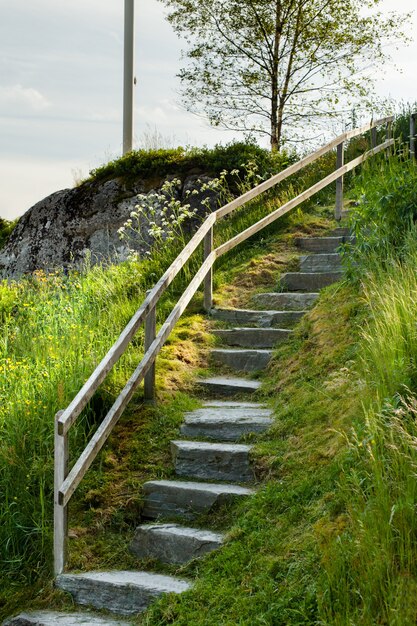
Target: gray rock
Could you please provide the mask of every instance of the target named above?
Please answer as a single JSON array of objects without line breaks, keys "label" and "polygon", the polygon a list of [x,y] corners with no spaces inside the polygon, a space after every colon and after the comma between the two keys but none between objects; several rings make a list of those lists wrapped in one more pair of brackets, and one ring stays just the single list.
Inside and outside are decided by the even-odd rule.
[{"label": "gray rock", "polygon": [[184,422],[180,429],[182,435],[188,437],[210,439],[220,441],[237,441],[243,436],[250,433],[261,433],[268,429],[272,422],[269,416],[271,412],[267,410],[258,409],[257,411],[252,410],[249,414],[248,409],[225,409],[221,410],[217,409],[207,408],[195,411],[186,415]]},{"label": "gray rock", "polygon": [[3,626],[129,626],[130,622],[123,621],[106,616],[98,616],[88,612],[62,613],[55,611],[35,611],[27,613],[22,613],[15,617],[7,620],[3,622]]},{"label": "gray rock", "polygon": [[224,365],[238,372],[252,372],[264,370],[271,358],[272,351],[268,350],[251,350],[217,349],[210,350],[211,359],[216,363],[220,365]]},{"label": "gray rock", "polygon": [[226,443],[215,443],[184,441],[171,441],[171,448],[176,474],[180,476],[211,480],[226,480],[232,482],[248,482],[254,479],[249,456],[252,446]]},{"label": "gray rock", "polygon": [[261,384],[260,382],[245,379],[226,376],[219,376],[210,378],[197,380],[197,384],[205,391],[215,396],[221,395],[232,396],[239,394],[253,394],[260,388]]},{"label": "gray rock", "polygon": [[112,571],[110,572],[91,572],[80,574],[63,574],[57,577],[56,584],[60,589],[71,594],[77,604],[92,606],[99,609],[105,609],[121,615],[132,615],[144,611],[152,601],[166,593],[183,593],[191,588],[190,582],[181,579],[144,572],[120,571]]},{"label": "gray rock", "polygon": [[327,253],[323,254],[313,254],[300,257],[300,270],[302,273],[311,272],[324,272],[341,271],[342,269],[341,256],[337,253]]},{"label": "gray rock", "polygon": [[263,293],[257,294],[252,297],[252,300],[255,306],[259,306],[263,308],[280,309],[288,311],[298,311],[301,315],[305,313],[307,309],[313,306],[319,296],[319,293],[273,293]]},{"label": "gray rock", "polygon": [[284,274],[281,276],[280,285],[284,288],[290,291],[308,291],[319,290],[341,280],[343,277],[343,272],[314,272],[305,273],[297,272]]},{"label": "gray rock", "polygon": [[186,563],[193,559],[198,558],[220,547],[223,542],[223,535],[210,531],[184,527],[176,524],[148,524],[139,526],[136,530],[134,538],[130,546],[130,551],[139,558],[153,558],[165,563],[181,564]]},{"label": "gray rock", "polygon": [[[4,248],[0,252],[0,277],[12,278],[41,269],[47,271],[62,268],[80,267],[87,261],[92,264],[106,262],[121,262],[129,256],[129,246],[141,254],[149,248],[150,241],[145,227],[139,235],[129,240],[129,245],[119,237],[118,230],[128,219],[138,203],[137,194],[159,192],[164,180],[154,182],[155,187],[149,190],[149,181],[139,180],[129,185],[117,180],[87,182],[77,188],[58,191],[37,203],[22,216]],[[201,204],[202,197],[207,197],[212,208],[217,208],[216,194],[210,191],[198,196],[189,195],[190,202],[198,209],[198,216],[184,223],[184,228],[190,232],[194,231],[199,222],[199,217],[204,217],[209,209]],[[186,191],[194,189],[197,177],[208,181],[209,177],[194,175],[185,178],[177,192],[177,197],[186,196]],[[156,217],[157,224],[162,221],[162,216]]]},{"label": "gray rock", "polygon": [[162,517],[168,518],[179,517],[189,520],[195,519],[200,514],[207,513],[215,507],[236,498],[247,497],[255,492],[251,489],[237,485],[204,483],[191,481],[177,481],[162,480],[146,482],[143,487],[145,495],[144,508],[142,512],[143,517],[147,519],[156,519]]},{"label": "gray rock", "polygon": [[211,332],[220,339],[223,343],[232,346],[237,346],[251,348],[270,348],[277,344],[287,340],[293,331],[287,329],[265,328],[233,328],[235,329],[221,330],[216,329]]},{"label": "gray rock", "polygon": [[235,309],[211,309],[209,314],[213,319],[223,321],[230,322],[234,324],[254,324],[259,327],[264,328],[275,327],[284,328],[288,328],[296,324],[303,315],[305,311],[281,311],[267,310],[263,311]]}]

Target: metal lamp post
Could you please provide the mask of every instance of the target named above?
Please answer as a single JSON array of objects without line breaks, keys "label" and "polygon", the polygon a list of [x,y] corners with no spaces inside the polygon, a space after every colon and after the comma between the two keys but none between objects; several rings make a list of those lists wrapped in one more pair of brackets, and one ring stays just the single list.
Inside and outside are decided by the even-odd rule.
[{"label": "metal lamp post", "polygon": [[134,72],[134,0],[125,0],[124,33],[124,87],[123,110],[123,155],[133,150],[133,122],[134,100],[134,85],[135,81]]}]

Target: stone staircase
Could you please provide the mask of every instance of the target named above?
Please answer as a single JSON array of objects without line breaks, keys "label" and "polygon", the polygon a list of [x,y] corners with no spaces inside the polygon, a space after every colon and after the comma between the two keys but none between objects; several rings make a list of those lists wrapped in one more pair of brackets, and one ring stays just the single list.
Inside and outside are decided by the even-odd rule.
[{"label": "stone staircase", "polygon": [[[297,239],[296,243],[301,250],[315,253],[300,257],[300,271],[283,274],[280,287],[285,291],[259,294],[253,297],[253,310],[213,309],[210,317],[222,327],[212,331],[220,345],[211,350],[211,362],[222,371],[226,369],[228,373],[198,381],[200,391],[206,399],[201,408],[186,414],[178,439],[171,442],[172,457],[177,479],[148,481],[144,486],[144,503],[141,523],[130,546],[130,551],[140,559],[153,560],[170,565],[181,565],[221,547],[225,538],[223,533],[197,527],[201,515],[206,515],[219,506],[253,494],[255,478],[251,464],[251,446],[240,442],[245,435],[264,433],[272,423],[271,411],[261,403],[254,401],[261,382],[240,376],[245,373],[257,373],[267,366],[274,346],[288,339],[292,332],[292,328],[315,302],[320,289],[340,279],[343,274],[337,249],[349,236],[347,229],[337,229],[330,237]],[[66,573],[57,577],[55,586],[72,595],[75,604],[110,611],[115,617],[93,615],[89,612],[67,613],[44,611],[22,614],[5,622],[9,626],[95,625],[99,626],[130,623],[117,616],[130,617],[143,611],[157,598],[166,593],[180,594],[190,589],[193,582],[172,576],[140,571],[111,571],[107,572]]]}]

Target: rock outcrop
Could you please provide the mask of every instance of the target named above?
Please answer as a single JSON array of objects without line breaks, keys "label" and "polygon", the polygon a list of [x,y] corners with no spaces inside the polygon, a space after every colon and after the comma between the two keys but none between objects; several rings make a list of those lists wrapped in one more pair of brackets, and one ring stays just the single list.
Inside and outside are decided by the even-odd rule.
[{"label": "rock outcrop", "polygon": [[[5,247],[0,250],[0,277],[15,278],[38,269],[49,271],[56,269],[82,267],[88,257],[90,264],[108,262],[121,262],[127,258],[129,251],[127,243],[119,238],[118,229],[126,222],[137,203],[137,194],[159,191],[164,180],[138,181],[129,185],[118,179],[103,182],[95,181],[85,183],[79,187],[56,192],[34,205],[20,219]],[[212,208],[216,207],[214,193],[209,191],[197,197],[186,192],[195,188],[198,180],[208,181],[209,177],[193,174],[183,178],[177,192],[178,198],[190,203],[197,202],[200,217],[207,213],[207,208],[200,203],[203,198],[208,196]],[[150,246],[145,235],[136,241],[133,247],[141,254]],[[193,230],[198,220],[194,220],[186,227]]]}]

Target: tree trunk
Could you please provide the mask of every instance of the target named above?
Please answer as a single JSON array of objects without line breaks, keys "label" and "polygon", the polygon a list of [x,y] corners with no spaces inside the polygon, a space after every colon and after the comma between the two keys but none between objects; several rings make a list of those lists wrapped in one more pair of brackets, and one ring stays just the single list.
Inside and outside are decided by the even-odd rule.
[{"label": "tree trunk", "polygon": [[275,23],[275,27],[273,53],[271,68],[271,101],[270,124],[271,128],[270,135],[270,141],[271,151],[274,152],[279,151],[280,145],[280,135],[277,123],[278,103],[279,94],[278,89],[278,76],[279,50],[281,35],[281,0],[276,0]]}]

